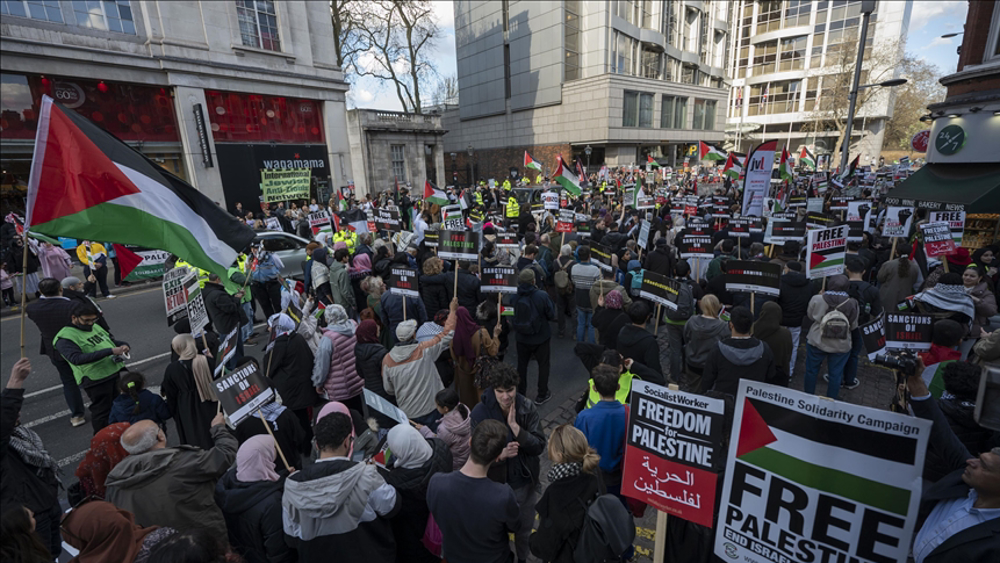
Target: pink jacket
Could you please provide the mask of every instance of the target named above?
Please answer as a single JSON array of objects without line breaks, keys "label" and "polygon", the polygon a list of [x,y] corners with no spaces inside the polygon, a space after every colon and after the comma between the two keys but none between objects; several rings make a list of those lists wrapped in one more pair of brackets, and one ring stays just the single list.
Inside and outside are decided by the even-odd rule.
[{"label": "pink jacket", "polygon": [[464,465],[470,455],[471,415],[467,405],[459,403],[455,409],[447,413],[440,419],[436,435],[425,426],[420,428],[420,433],[426,438],[436,437],[447,443],[453,457],[453,470],[457,471]]},{"label": "pink jacket", "polygon": [[329,400],[334,401],[341,401],[355,397],[362,393],[364,386],[364,379],[357,373],[354,349],[357,342],[355,335],[347,335],[330,330],[324,330],[315,357],[312,380],[316,387],[322,386]]}]

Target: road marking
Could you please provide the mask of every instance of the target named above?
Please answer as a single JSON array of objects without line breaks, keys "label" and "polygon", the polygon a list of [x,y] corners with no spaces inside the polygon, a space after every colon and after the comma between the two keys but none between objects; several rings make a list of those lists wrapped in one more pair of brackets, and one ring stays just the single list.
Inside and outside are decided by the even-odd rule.
[{"label": "road marking", "polygon": [[[120,299],[128,297],[135,295],[140,295],[154,291],[160,291],[163,289],[160,287],[153,288],[131,292],[123,294],[117,296],[116,299]],[[13,320],[20,320],[20,313],[0,320],[0,322],[7,322]],[[110,301],[106,299],[101,299],[99,303],[104,303]]]},{"label": "road marking", "polygon": [[[125,365],[128,368],[133,368],[149,362],[157,360],[170,355],[172,352],[166,352]],[[51,387],[24,394],[25,399],[62,389],[62,383]]]},{"label": "road marking", "polygon": [[59,467],[64,467],[80,460],[83,459],[89,450],[85,450],[62,459],[58,461]]}]

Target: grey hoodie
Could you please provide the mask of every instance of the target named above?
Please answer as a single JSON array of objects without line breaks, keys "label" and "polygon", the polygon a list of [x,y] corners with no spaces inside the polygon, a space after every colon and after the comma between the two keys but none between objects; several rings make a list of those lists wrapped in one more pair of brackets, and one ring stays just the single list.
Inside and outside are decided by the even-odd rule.
[{"label": "grey hoodie", "polygon": [[710,319],[700,315],[690,317],[684,327],[685,354],[687,365],[699,371],[704,368],[709,356],[715,349],[715,344],[724,338],[729,337],[731,332],[726,323],[718,319]]},{"label": "grey hoodie", "polygon": [[355,530],[360,523],[371,493],[385,483],[374,466],[359,463],[339,473],[305,481],[287,480],[282,501],[284,526],[286,534],[307,541],[320,536],[343,534]]}]

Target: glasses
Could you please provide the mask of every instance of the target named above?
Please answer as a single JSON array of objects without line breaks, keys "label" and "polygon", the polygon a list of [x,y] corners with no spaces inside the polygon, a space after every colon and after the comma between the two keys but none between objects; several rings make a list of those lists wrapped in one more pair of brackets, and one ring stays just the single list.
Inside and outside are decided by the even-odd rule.
[{"label": "glasses", "polygon": [[96,317],[77,317],[77,318],[81,324],[88,325],[93,325],[97,322],[98,318]]}]

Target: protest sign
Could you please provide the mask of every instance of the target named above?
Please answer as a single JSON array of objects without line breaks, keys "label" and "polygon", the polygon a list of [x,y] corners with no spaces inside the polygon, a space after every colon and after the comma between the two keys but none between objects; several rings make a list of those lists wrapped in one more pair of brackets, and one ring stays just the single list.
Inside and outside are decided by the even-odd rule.
[{"label": "protest sign", "polygon": [[588,215],[580,213],[576,213],[575,217],[576,221],[575,225],[575,229],[579,237],[591,237],[591,229],[590,218]]},{"label": "protest sign", "polygon": [[496,248],[511,250],[511,249],[516,250],[520,248],[518,241],[517,233],[511,232],[505,232],[496,234],[495,244]]},{"label": "protest sign", "polygon": [[745,161],[744,195],[742,205],[741,216],[763,216],[763,201],[769,192],[775,152],[777,148],[777,141],[768,141],[754,148]]},{"label": "protest sign", "polygon": [[647,270],[643,270],[642,282],[640,287],[639,296],[652,302],[665,307],[671,310],[677,310],[680,287],[680,282],[666,276]]},{"label": "protest sign", "polygon": [[165,274],[162,285],[165,301],[167,322],[170,327],[179,320],[187,317],[187,288],[193,281],[195,288],[197,284],[197,273],[185,268],[173,268]]},{"label": "protest sign", "polygon": [[721,196],[712,196],[711,200],[712,204],[712,217],[716,219],[727,219],[731,217],[731,212],[728,203],[728,198]]},{"label": "protest sign", "polygon": [[651,223],[648,219],[641,222],[641,226],[639,231],[637,244],[643,249],[647,249],[647,247],[650,231],[650,227]]},{"label": "protest sign", "polygon": [[389,284],[390,293],[407,297],[420,298],[418,283],[417,271],[413,269],[397,266],[392,266]]},{"label": "protest sign", "polygon": [[241,329],[238,325],[228,334],[224,338],[220,344],[215,356],[216,366],[214,370],[214,377],[218,378],[227,363],[232,359],[236,352],[237,344],[237,339],[240,338],[239,333]]},{"label": "protest sign", "polygon": [[559,199],[559,193],[555,192],[544,192],[542,195],[543,204],[543,208],[547,210],[555,210],[559,209],[560,205]]},{"label": "protest sign", "polygon": [[377,394],[367,389],[364,389],[364,397],[366,405],[400,424],[409,424],[408,418],[404,411]]},{"label": "protest sign", "polygon": [[726,279],[726,291],[738,291],[758,293],[775,296],[779,296],[780,279],[782,267],[778,264],[753,260],[729,260],[727,264]]},{"label": "protest sign", "polygon": [[484,267],[481,272],[481,293],[502,293],[517,294],[517,270],[512,267]]},{"label": "protest sign", "polygon": [[824,208],[824,198],[820,197],[818,198],[808,198],[806,208],[808,212],[822,213]]},{"label": "protest sign", "polygon": [[884,352],[886,345],[885,318],[884,311],[867,323],[860,325],[864,348],[870,361],[874,361],[877,355]]},{"label": "protest sign", "polygon": [[463,231],[466,227],[460,205],[441,206],[442,222],[442,228],[452,231]]},{"label": "protest sign", "polygon": [[836,195],[831,198],[831,211],[847,211],[850,203],[855,199],[854,196],[840,195]]},{"label": "protest sign", "polygon": [[202,292],[196,280],[193,285],[188,287],[187,294],[187,311],[190,324],[191,334],[196,338],[200,337],[203,333],[203,329],[209,324],[209,319]]},{"label": "protest sign", "polygon": [[839,219],[831,215],[812,211],[807,212],[805,221],[809,229],[822,229],[831,227],[839,223]]},{"label": "protest sign", "polygon": [[799,195],[790,195],[786,207],[791,208],[807,207],[807,197],[804,193]]},{"label": "protest sign", "polygon": [[931,211],[928,217],[929,222],[947,222],[951,231],[953,239],[956,245],[961,245],[964,233],[964,229],[966,214],[964,211]]},{"label": "protest sign", "polygon": [[808,232],[808,238],[806,262],[808,279],[816,279],[843,273],[846,250],[848,225],[839,225],[832,228],[812,230]]},{"label": "protest sign", "polygon": [[634,380],[632,386],[629,421],[622,473],[622,494],[646,503],[664,512],[704,526],[711,527],[717,489],[717,473],[725,452],[722,446],[724,435],[724,400],[673,390],[641,380]]},{"label": "protest sign", "polygon": [[677,246],[681,258],[688,259],[694,259],[698,258],[709,259],[715,258],[712,246],[712,239],[710,235],[706,234],[693,234],[685,230],[681,232]]},{"label": "protest sign", "polygon": [[652,196],[646,195],[640,193],[636,199],[636,208],[641,210],[646,209],[653,209],[655,205],[654,204],[654,199]]},{"label": "protest sign", "polygon": [[438,247],[438,243],[439,237],[438,233],[430,230],[425,230],[424,235],[424,245],[429,248],[434,248]]},{"label": "protest sign", "polygon": [[304,199],[308,199],[310,194],[311,178],[311,168],[295,168],[291,169],[279,169],[275,170],[261,169],[261,182],[260,186],[265,203]]},{"label": "protest sign", "polygon": [[233,373],[215,381],[216,392],[223,411],[227,415],[232,426],[237,426],[249,417],[262,406],[273,401],[275,397],[275,393],[266,377],[258,369],[255,363],[249,362],[237,368]]},{"label": "protest sign", "polygon": [[611,257],[613,253],[610,249],[597,243],[592,242],[590,245],[592,259],[596,261],[598,266],[603,270],[612,270],[612,262]]},{"label": "protest sign", "polygon": [[884,237],[905,237],[909,236],[910,229],[913,213],[913,209],[909,207],[888,207],[886,211],[885,219],[882,233]]},{"label": "protest sign", "polygon": [[951,254],[956,251],[956,247],[949,224],[943,221],[938,222],[924,223],[919,225],[924,237],[924,246],[927,256],[932,257],[942,256]]},{"label": "protest sign", "polygon": [[480,233],[468,231],[444,230],[440,230],[438,244],[438,256],[444,259],[453,260],[476,261],[478,257],[478,253],[480,249]]},{"label": "protest sign", "polygon": [[741,238],[749,238],[752,233],[761,233],[763,230],[763,219],[760,217],[741,217],[729,220],[728,227],[730,237]]},{"label": "protest sign", "polygon": [[319,211],[308,215],[309,224],[314,238],[315,237],[322,232],[333,234],[332,224],[329,213],[325,211]]},{"label": "protest sign", "polygon": [[929,315],[888,312],[886,316],[885,328],[886,348],[890,350],[927,350],[931,347],[933,332],[933,318]]},{"label": "protest sign", "polygon": [[399,211],[395,209],[379,208],[374,210],[373,219],[375,229],[378,230],[393,232],[399,232],[401,229],[401,220]]},{"label": "protest sign", "polygon": [[555,231],[559,233],[565,233],[572,232],[573,230],[575,219],[575,214],[572,210],[566,209],[560,209],[558,213],[558,222],[557,220]]},{"label": "protest sign", "polygon": [[869,202],[865,201],[852,201],[847,204],[846,220],[848,227],[848,242],[861,242],[862,240],[865,224],[871,212],[871,206]]},{"label": "protest sign", "polygon": [[283,230],[280,223],[278,218],[274,217],[265,218],[265,226],[266,230],[275,231],[281,232]]},{"label": "protest sign", "polygon": [[787,220],[774,219],[769,222],[767,232],[765,235],[765,243],[770,244],[782,244],[789,240],[801,242],[805,236],[807,229],[805,222],[794,222]]},{"label": "protest sign", "polygon": [[932,421],[827,399],[785,388],[744,379],[740,381],[716,529],[715,554],[724,560],[757,563],[820,561],[850,561],[854,563],[906,562],[918,514],[924,462]]}]

